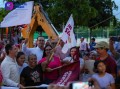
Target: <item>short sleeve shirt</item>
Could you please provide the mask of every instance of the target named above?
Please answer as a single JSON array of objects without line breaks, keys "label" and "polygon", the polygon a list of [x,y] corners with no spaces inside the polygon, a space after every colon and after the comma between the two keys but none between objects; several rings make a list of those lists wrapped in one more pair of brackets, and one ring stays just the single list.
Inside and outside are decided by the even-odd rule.
[{"label": "short sleeve shirt", "polygon": [[25,86],[34,86],[41,85],[43,80],[43,74],[41,65],[40,64],[38,65],[34,68],[33,69],[28,66],[24,68],[21,74],[21,77],[24,78],[25,84]]},{"label": "short sleeve shirt", "polygon": [[[116,74],[117,72],[117,65],[114,58],[109,55],[108,56],[104,61],[106,65],[106,72],[112,74]],[[97,60],[100,60],[100,58],[97,58]]]},{"label": "short sleeve shirt", "polygon": [[116,82],[115,81],[112,75],[108,73],[107,73],[102,77],[100,77],[97,73],[93,75],[92,78],[96,79],[99,84],[101,89],[105,89],[112,84]]}]

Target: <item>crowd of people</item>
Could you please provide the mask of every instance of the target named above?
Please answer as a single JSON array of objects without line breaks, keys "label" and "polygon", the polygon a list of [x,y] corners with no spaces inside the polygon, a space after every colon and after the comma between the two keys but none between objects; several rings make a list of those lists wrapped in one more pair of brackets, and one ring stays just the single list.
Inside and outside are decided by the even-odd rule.
[{"label": "crowd of people", "polygon": [[[109,42],[102,41],[98,42],[96,42],[95,38],[92,38],[90,43],[87,43],[83,40],[86,38],[82,37],[80,39],[80,46],[78,47],[73,47],[71,48],[65,53],[62,52],[62,49],[65,43],[61,40],[60,41],[58,45],[56,45],[58,40],[52,41],[48,40],[46,43],[44,37],[40,36],[39,35],[36,42],[36,46],[32,48],[28,48],[26,44],[27,44],[28,39],[22,39],[22,41],[16,45],[16,44],[0,42],[0,80],[1,86],[7,86],[24,88],[28,86],[37,86],[43,84],[48,84],[48,85],[54,82],[59,76],[59,71],[53,71],[54,69],[55,68],[72,63],[78,59],[79,59],[80,67],[80,72],[78,81],[86,82],[90,79],[93,79],[98,85],[100,87],[95,89],[117,89],[116,85],[120,85],[120,54],[119,49],[116,49],[115,44],[115,42],[111,39],[109,39]],[[58,88],[59,87],[55,85],[51,85],[48,89],[58,89]],[[69,89],[63,86],[59,88],[60,89]]]}]

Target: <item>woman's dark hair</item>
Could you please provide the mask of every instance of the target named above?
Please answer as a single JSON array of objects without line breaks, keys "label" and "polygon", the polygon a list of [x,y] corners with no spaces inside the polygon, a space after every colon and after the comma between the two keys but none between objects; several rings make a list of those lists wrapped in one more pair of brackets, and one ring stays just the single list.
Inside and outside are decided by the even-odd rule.
[{"label": "woman's dark hair", "polygon": [[54,48],[50,45],[46,45],[44,48],[43,57],[42,58],[46,57],[45,49],[49,46],[49,47]]},{"label": "woman's dark hair", "polygon": [[104,61],[102,60],[97,60],[96,62],[95,60],[94,67],[94,72],[98,73],[98,69],[97,68],[99,63],[104,63],[106,65]]},{"label": "woman's dark hair", "polygon": [[77,56],[76,60],[79,60],[80,55],[79,50],[75,45],[74,47],[70,48],[70,55],[68,56],[71,56],[71,51],[72,49],[76,49],[76,51],[75,55]]},{"label": "woman's dark hair", "polygon": [[71,57],[71,51],[72,49],[76,49],[77,52],[77,47],[75,46],[71,48],[70,47],[70,52],[69,56]]},{"label": "woman's dark hair", "polygon": [[16,61],[21,55],[26,55],[22,52],[18,52],[16,57]]}]

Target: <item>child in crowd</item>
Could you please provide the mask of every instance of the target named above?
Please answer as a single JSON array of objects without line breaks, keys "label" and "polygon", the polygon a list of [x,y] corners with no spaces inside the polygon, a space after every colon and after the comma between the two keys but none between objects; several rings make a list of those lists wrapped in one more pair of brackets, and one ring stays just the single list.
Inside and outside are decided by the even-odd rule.
[{"label": "child in crowd", "polygon": [[18,66],[20,75],[22,71],[25,67],[29,66],[27,65],[29,64],[25,63],[25,54],[22,52],[18,52],[16,58],[16,59]]},{"label": "child in crowd", "polygon": [[94,69],[96,73],[94,74],[93,74],[92,78],[96,79],[99,84],[101,89],[115,89],[115,81],[112,75],[106,72],[106,66],[104,62],[105,61],[100,60],[98,62],[97,60],[94,64]]}]

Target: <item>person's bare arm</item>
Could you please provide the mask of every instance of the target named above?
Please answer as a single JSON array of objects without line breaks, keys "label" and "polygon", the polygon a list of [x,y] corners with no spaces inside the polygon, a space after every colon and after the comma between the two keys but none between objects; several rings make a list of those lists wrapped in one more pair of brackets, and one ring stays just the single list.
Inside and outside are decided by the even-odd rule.
[{"label": "person's bare arm", "polygon": [[99,84],[96,79],[92,78],[91,77],[88,81],[90,82],[93,81],[93,86],[95,86],[90,89],[101,89]]},{"label": "person's bare arm", "polygon": [[47,60],[41,63],[42,69],[44,72],[49,72],[54,71],[52,69],[47,67],[49,63],[49,61]]},{"label": "person's bare arm", "polygon": [[22,77],[20,77],[20,85],[21,83],[24,87],[25,83],[24,78]]},{"label": "person's bare arm", "polygon": [[111,89],[116,89],[115,86],[115,84],[111,84]]},{"label": "person's bare arm", "polygon": [[59,86],[54,84],[50,84],[48,87],[48,89],[69,89],[69,87],[65,86]]},{"label": "person's bare arm", "polygon": [[46,71],[46,66],[47,68],[48,63],[49,62],[45,61],[41,63],[42,69],[44,71]]}]

